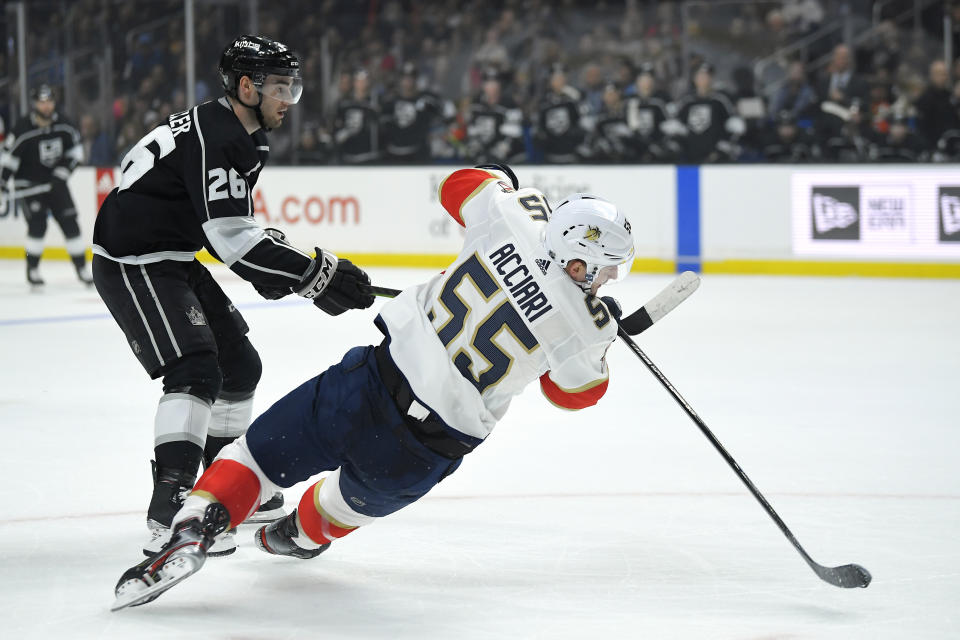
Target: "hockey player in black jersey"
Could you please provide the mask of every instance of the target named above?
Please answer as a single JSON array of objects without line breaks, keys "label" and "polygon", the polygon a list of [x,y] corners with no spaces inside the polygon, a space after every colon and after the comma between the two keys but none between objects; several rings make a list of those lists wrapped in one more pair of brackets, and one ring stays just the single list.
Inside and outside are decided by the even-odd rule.
[{"label": "hockey player in black jersey", "polygon": [[[181,493],[193,486],[201,460],[209,465],[221,448],[244,433],[250,421],[254,393],[261,373],[260,358],[248,339],[245,320],[194,254],[204,247],[270,300],[295,292],[331,315],[373,304],[368,275],[348,261],[318,247],[315,258],[291,246],[277,230],[262,228],[253,217],[252,192],[269,150],[266,132],[281,125],[288,107],[298,101],[302,90],[299,60],[285,45],[265,37],[241,36],[225,49],[218,64],[225,96],[173,115],[142,138],[122,160],[119,184],[104,201],[95,224],[93,276],[98,291],[125,335],[129,346],[151,378],[163,377],[163,392],[155,418],[154,488],[146,517],[151,536],[143,552],[156,552],[169,537],[170,520],[182,502]],[[259,511],[261,521],[283,515],[281,493]],[[212,551],[222,554],[233,552],[236,545],[229,532]]]},{"label": "hockey player in black jersey", "polygon": [[526,155],[523,143],[523,113],[510,98],[503,95],[499,74],[494,70],[487,70],[484,75],[481,93],[473,99],[469,106],[467,115],[466,140],[467,155],[477,164],[496,163],[511,163],[524,162]]},{"label": "hockey player in black jersey", "polygon": [[417,72],[412,63],[406,63],[401,71],[399,91],[384,103],[381,112],[381,127],[385,157],[390,163],[407,164],[426,163],[430,161],[430,138],[431,130],[442,117],[443,104],[439,96],[429,91],[419,90],[416,85]]},{"label": "hockey player in black jersey", "polygon": [[727,161],[734,159],[740,152],[735,140],[745,132],[745,124],[738,114],[727,96],[713,89],[713,67],[708,64],[703,64],[696,71],[693,78],[696,91],[679,102],[677,118],[682,126],[680,130],[680,143],[683,149],[683,161],[694,164]]},{"label": "hockey player in black jersey", "polygon": [[538,113],[534,136],[537,146],[542,150],[545,161],[552,164],[563,164],[578,162],[585,153],[584,142],[587,133],[581,118],[580,92],[567,83],[565,68],[556,64],[550,73],[549,88],[538,105]]},{"label": "hockey player in black jersey", "polygon": [[341,99],[337,105],[333,130],[333,136],[338,152],[340,163],[355,165],[369,164],[377,161],[380,157],[380,137],[379,115],[369,89],[369,75],[364,69],[354,73],[351,94]]},{"label": "hockey player in black jersey", "polygon": [[607,83],[603,93],[603,106],[596,117],[596,123],[590,140],[591,160],[598,163],[626,163],[633,162],[636,157],[636,145],[634,135],[627,123],[622,95],[618,87],[612,83]]},{"label": "hockey player in black jersey", "polygon": [[54,94],[51,86],[43,84],[31,90],[32,112],[26,117],[21,119],[5,139],[0,160],[0,190],[13,176],[13,191],[6,196],[15,201],[26,220],[28,229],[25,244],[28,282],[36,287],[44,284],[39,268],[48,216],[52,215],[59,225],[65,238],[66,247],[81,282],[93,284],[86,266],[86,245],[81,236],[76,209],[66,182],[74,169],[83,160],[83,150],[80,136],[76,128],[57,113]]},{"label": "hockey player in black jersey", "polygon": [[677,157],[680,147],[663,133],[664,123],[668,121],[668,112],[669,98],[664,94],[656,90],[656,80],[653,65],[645,64],[639,70],[635,84],[636,93],[626,98],[626,121],[634,136],[637,159],[642,162],[665,162]]}]

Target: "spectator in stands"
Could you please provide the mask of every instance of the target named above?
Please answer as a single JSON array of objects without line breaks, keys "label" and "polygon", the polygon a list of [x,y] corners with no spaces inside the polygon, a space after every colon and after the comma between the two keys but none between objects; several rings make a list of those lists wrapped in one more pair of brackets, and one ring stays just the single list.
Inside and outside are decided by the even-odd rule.
[{"label": "spectator in stands", "polygon": [[114,149],[106,133],[101,131],[98,121],[92,114],[87,113],[80,117],[80,132],[87,165],[103,167],[115,165]]},{"label": "spectator in stands", "polygon": [[808,131],[799,127],[792,112],[788,110],[782,110],[776,118],[766,129],[761,151],[763,159],[768,162],[791,163],[799,163],[815,161],[820,158],[820,150],[813,137]]},{"label": "spectator in stands", "polygon": [[831,62],[826,72],[820,81],[817,93],[822,101],[836,104],[847,108],[856,100],[863,101],[867,92],[866,82],[853,70],[850,49],[845,44],[839,44],[834,48]]},{"label": "spectator in stands", "polygon": [[960,124],[957,120],[957,115],[951,101],[952,96],[948,83],[947,67],[943,60],[935,60],[929,66],[929,84],[916,102],[918,132],[923,138],[928,148],[934,148],[941,137],[947,130],[957,128]]},{"label": "spectator in stands", "polygon": [[580,92],[567,83],[566,70],[563,65],[554,65],[551,73],[549,88],[538,105],[538,112],[534,132],[534,141],[543,154],[544,160],[549,163],[565,164],[574,163],[582,159],[584,152],[582,148],[587,132],[583,122]]},{"label": "spectator in stands", "polygon": [[891,114],[887,134],[878,136],[870,146],[869,159],[874,161],[907,163],[927,161],[929,154],[925,148],[923,139],[911,130],[906,115],[901,113]]},{"label": "spectator in stands", "polygon": [[589,63],[584,67],[582,76],[583,80],[582,84],[583,90],[583,102],[592,114],[598,114],[605,108],[605,102],[606,84],[603,79],[602,71],[599,65],[595,63]]},{"label": "spectator in stands", "polygon": [[819,0],[786,0],[782,3],[781,12],[791,31],[800,37],[817,29],[823,21],[825,13]]},{"label": "spectator in stands", "polygon": [[787,73],[787,80],[775,94],[771,100],[769,111],[772,120],[780,117],[781,112],[785,111],[789,112],[791,119],[796,120],[810,116],[816,103],[816,94],[808,81],[803,63],[799,61],[790,62]]},{"label": "spectator in stands", "polygon": [[313,165],[322,165],[329,164],[334,155],[331,138],[323,129],[316,125],[308,125],[302,128],[298,146],[298,159],[300,164]]},{"label": "spectator in stands", "polygon": [[867,158],[869,138],[866,120],[861,112],[859,102],[854,102],[849,108],[835,115],[835,121],[830,129],[818,129],[818,136],[822,140],[821,147],[824,159],[833,162],[861,162]]}]

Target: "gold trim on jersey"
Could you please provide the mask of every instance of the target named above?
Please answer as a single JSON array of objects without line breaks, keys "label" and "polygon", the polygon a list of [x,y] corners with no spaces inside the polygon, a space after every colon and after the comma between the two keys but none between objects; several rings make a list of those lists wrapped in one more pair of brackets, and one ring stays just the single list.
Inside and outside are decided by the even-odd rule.
[{"label": "gold trim on jersey", "polygon": [[493,181],[498,181],[501,179],[494,176],[487,179],[482,182],[462,201],[458,210],[458,214],[463,221],[463,210],[467,203],[477,195],[481,191],[485,188],[487,184]]}]

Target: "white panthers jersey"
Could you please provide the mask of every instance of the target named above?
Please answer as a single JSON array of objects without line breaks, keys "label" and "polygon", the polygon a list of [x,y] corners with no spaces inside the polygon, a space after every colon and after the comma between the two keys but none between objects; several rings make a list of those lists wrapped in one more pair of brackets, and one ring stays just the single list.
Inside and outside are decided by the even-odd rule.
[{"label": "white panthers jersey", "polygon": [[546,398],[563,408],[577,409],[594,404],[606,390],[608,373],[604,357],[616,334],[616,325],[602,301],[585,293],[558,264],[550,261],[541,247],[540,236],[550,211],[543,193],[529,187],[515,191],[500,172],[466,168],[449,176],[440,187],[441,203],[467,229],[464,245],[454,264],[428,282],[409,289],[385,305],[380,315],[391,337],[390,352],[420,402],[436,412],[450,427],[483,440],[505,413],[513,396],[539,377]]}]

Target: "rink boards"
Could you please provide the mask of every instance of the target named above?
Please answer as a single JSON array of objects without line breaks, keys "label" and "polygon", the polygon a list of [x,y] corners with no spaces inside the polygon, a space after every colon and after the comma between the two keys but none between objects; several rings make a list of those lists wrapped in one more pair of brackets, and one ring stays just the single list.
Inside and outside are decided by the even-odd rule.
[{"label": "rink boards", "polygon": [[[538,186],[555,205],[571,192],[592,192],[614,201],[627,213],[637,243],[636,271],[659,272],[692,269],[709,273],[767,273],[819,275],[861,275],[960,278],[960,172],[937,165],[789,165],[665,166],[517,166],[521,184]],[[352,168],[330,167],[267,167],[251,197],[257,218],[265,225],[282,228],[294,244],[307,249],[317,245],[370,266],[445,266],[461,245],[462,231],[439,206],[436,187],[455,166]],[[99,203],[115,184],[117,169],[82,167],[69,180],[84,235],[89,241]],[[0,258],[22,258],[25,223],[13,206],[0,207]],[[62,236],[51,220],[46,257],[66,257]]]}]

